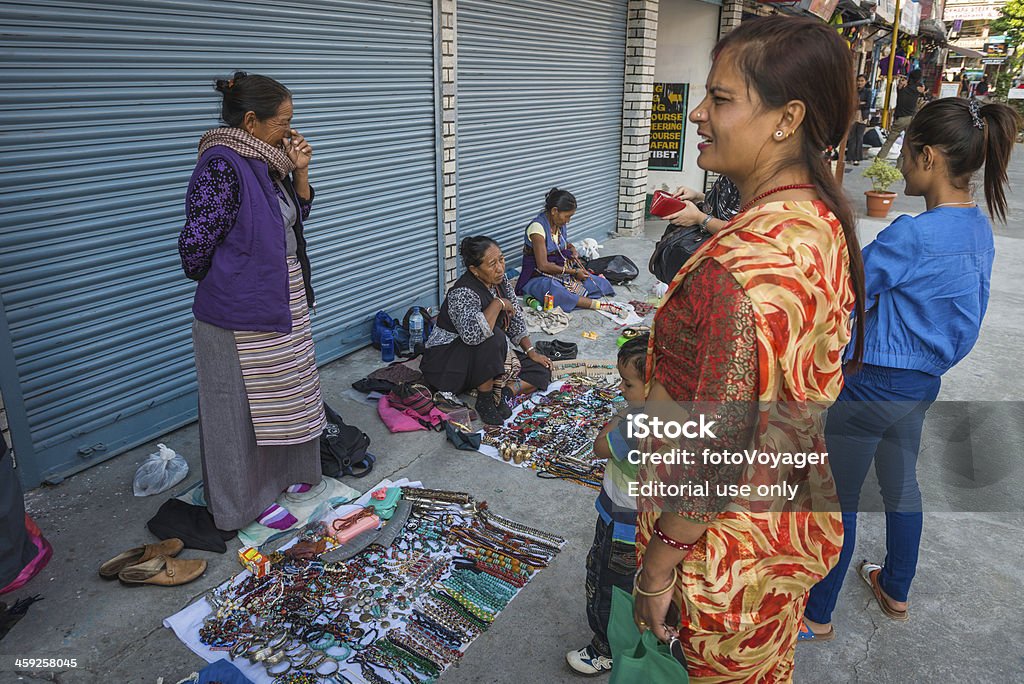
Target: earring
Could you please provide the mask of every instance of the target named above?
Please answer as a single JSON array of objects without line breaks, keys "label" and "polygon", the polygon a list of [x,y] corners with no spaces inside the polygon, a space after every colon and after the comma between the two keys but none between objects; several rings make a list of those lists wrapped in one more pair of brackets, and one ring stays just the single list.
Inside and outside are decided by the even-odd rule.
[{"label": "earring", "polygon": [[784,134],[785,133],[781,130],[777,130],[775,133],[775,137],[781,139],[783,138]]}]

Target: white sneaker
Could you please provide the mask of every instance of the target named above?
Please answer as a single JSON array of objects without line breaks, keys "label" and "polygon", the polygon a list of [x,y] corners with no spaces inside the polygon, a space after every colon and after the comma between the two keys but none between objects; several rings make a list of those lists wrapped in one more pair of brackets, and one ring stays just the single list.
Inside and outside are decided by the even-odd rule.
[{"label": "white sneaker", "polygon": [[571,651],[566,654],[566,660],[570,668],[576,673],[587,676],[594,676],[612,671],[612,658],[601,655],[590,645],[589,645],[577,651]]}]

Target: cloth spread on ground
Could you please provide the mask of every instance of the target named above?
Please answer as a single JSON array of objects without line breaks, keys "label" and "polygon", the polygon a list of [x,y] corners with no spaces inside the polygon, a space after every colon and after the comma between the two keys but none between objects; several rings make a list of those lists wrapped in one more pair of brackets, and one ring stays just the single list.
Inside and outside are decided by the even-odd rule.
[{"label": "cloth spread on ground", "polygon": [[[286,509],[299,521],[289,529],[293,529],[302,525],[308,518],[322,503],[334,499],[353,500],[360,495],[358,491],[335,479],[324,476],[319,484],[306,492],[296,493],[283,492],[276,500],[277,504]],[[282,531],[264,526],[255,521],[238,531],[239,540],[246,546],[259,546],[272,536]],[[206,505],[203,482],[199,480],[176,498],[182,502],[201,507]]]},{"label": "cloth spread on ground", "polygon": [[[482,433],[482,443],[479,452],[517,467],[529,467],[538,471],[538,476],[544,479],[567,479],[595,489],[599,488],[604,475],[604,460],[595,458],[593,448],[594,439],[623,401],[614,383],[601,383],[591,378],[575,377],[552,383],[544,393],[535,393],[514,409],[513,414],[502,426],[486,426]],[[614,372],[614,364],[608,365]]]},{"label": "cloth spread on ground", "polygon": [[530,308],[524,309],[524,316],[528,328],[535,331],[538,330],[551,335],[556,335],[568,328],[572,319],[572,315],[563,311],[560,307],[555,307],[554,309],[546,311],[540,311]]},{"label": "cloth spread on ground", "polygon": [[[602,302],[602,307],[596,311],[601,315],[613,321],[616,325],[625,326],[635,325],[643,321],[643,317],[636,313],[631,305],[625,303],[611,301],[613,302]],[[609,306],[618,307],[618,312],[614,312]]]},{"label": "cloth spread on ground", "polygon": [[[338,681],[432,682],[458,659],[540,569],[547,566],[566,540],[503,518],[465,494],[421,489],[422,484],[404,479],[396,482],[385,480],[350,505],[327,513],[321,520],[333,520],[351,510],[360,511],[373,504],[375,495],[381,488],[402,487],[404,505],[411,502],[409,522],[401,521],[399,537],[373,545],[345,561],[276,560],[268,576],[257,580],[246,569],[183,610],[165,619],[163,624],[194,652],[209,662],[228,659],[230,649],[252,633],[247,629],[253,618],[241,606],[264,606],[280,625],[289,625],[293,612],[284,605],[324,604],[330,629],[315,638],[310,657],[321,660],[319,673],[338,668],[334,676]],[[232,663],[255,684],[268,684],[276,679],[271,672],[283,669],[279,660],[267,659],[273,651],[246,650],[252,643],[245,641]],[[491,552],[475,540],[489,540],[497,533],[530,559],[528,564],[510,563],[507,570],[487,560]],[[427,501],[426,507],[417,508],[417,501]]]}]

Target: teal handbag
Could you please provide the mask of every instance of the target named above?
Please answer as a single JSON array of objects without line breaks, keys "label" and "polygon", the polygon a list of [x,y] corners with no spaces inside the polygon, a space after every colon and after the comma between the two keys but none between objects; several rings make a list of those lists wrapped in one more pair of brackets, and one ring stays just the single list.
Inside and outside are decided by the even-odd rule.
[{"label": "teal handbag", "polygon": [[612,608],[607,632],[613,660],[610,684],[687,684],[689,680],[686,668],[672,654],[669,646],[661,643],[649,629],[640,634],[633,617],[634,597],[617,587],[613,587]]}]

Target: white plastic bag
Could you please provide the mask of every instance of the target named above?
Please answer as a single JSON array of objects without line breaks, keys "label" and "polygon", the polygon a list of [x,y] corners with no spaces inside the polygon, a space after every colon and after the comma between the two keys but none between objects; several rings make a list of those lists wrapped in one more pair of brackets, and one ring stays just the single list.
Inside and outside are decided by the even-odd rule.
[{"label": "white plastic bag", "polygon": [[157,494],[167,490],[183,480],[188,475],[188,465],[185,459],[167,446],[162,443],[158,444],[159,452],[150,454],[146,461],[140,466],[135,476],[133,486],[135,496],[145,496]]},{"label": "white plastic bag", "polygon": [[576,245],[578,253],[584,258],[588,259],[595,259],[599,257],[599,249],[605,247],[592,238],[586,238]]}]

